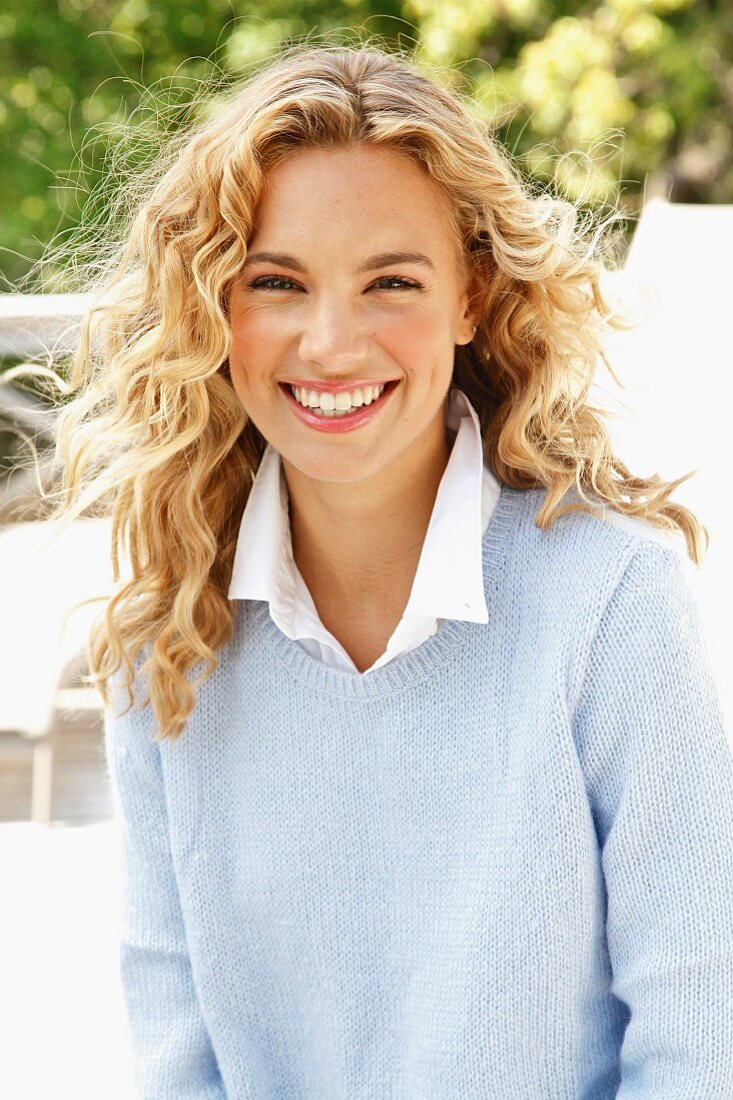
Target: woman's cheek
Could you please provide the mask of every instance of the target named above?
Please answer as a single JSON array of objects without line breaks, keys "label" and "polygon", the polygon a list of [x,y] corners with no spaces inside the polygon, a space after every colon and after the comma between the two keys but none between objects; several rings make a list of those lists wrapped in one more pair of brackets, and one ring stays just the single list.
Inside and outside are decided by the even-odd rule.
[{"label": "woman's cheek", "polygon": [[426,367],[434,361],[439,351],[439,346],[436,341],[436,335],[429,326],[422,324],[415,324],[405,327],[392,339],[386,349],[392,360],[399,365],[407,376],[414,378],[425,372]]}]

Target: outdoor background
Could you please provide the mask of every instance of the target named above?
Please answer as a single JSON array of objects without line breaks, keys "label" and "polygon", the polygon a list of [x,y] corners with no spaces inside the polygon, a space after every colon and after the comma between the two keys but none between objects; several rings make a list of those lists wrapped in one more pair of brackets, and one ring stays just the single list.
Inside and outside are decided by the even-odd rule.
[{"label": "outdoor background", "polygon": [[[441,68],[447,82],[470,97],[533,184],[595,211],[623,213],[617,275],[657,286],[662,304],[649,323],[608,343],[624,392],[601,370],[595,399],[619,417],[612,430],[617,451],[636,474],[671,479],[700,470],[673,495],[708,524],[713,539],[702,570],[689,572],[705,615],[711,659],[733,732],[733,689],[726,659],[731,643],[733,523],[729,514],[728,441],[730,434],[730,257],[733,252],[733,4],[684,0],[612,0],[597,4],[525,0],[334,0],[261,0],[259,4],[219,0],[4,0],[0,9],[0,293],[61,293],[73,288],[74,253],[34,269],[49,247],[92,239],[95,224],[104,223],[128,172],[153,160],[163,138],[197,114],[189,108],[203,80],[220,86],[235,81],[286,41],[329,41],[329,31],[360,32]],[[0,1095],[27,1100],[70,1094],[78,1100],[133,1097],[125,1019],[117,972],[118,865],[98,709],[78,709],[79,668],[56,686],[56,640],[61,606],[80,583],[97,592],[105,585],[108,531],[97,520],[82,521],[68,537],[42,550],[34,523],[8,523],[1,514],[3,494],[17,473],[21,444],[0,401],[0,873],[5,901],[0,909],[0,1033],[7,1039],[0,1069]],[[53,758],[48,827],[30,819],[38,782]],[[27,717],[14,720],[7,709],[13,697]],[[0,357],[0,372],[19,360]]]},{"label": "outdoor background", "polygon": [[[733,5],[711,0],[609,0],[603,3],[561,3],[545,0],[297,0],[13,0],[4,0],[0,10],[0,131],[2,146],[0,181],[0,277],[16,281],[52,238],[78,222],[89,191],[97,188],[97,211],[103,209],[105,187],[114,177],[122,124],[131,120],[145,129],[147,140],[139,156],[156,152],[156,134],[176,125],[196,79],[217,72],[232,80],[288,37],[327,33],[331,28],[362,28],[433,63],[450,67],[450,82],[475,96],[485,117],[499,123],[499,136],[534,177],[592,204],[613,202],[620,191],[624,210],[638,214],[646,177],[663,174],[667,197],[675,202],[730,203],[733,199]],[[154,106],[167,106],[157,122]]]}]

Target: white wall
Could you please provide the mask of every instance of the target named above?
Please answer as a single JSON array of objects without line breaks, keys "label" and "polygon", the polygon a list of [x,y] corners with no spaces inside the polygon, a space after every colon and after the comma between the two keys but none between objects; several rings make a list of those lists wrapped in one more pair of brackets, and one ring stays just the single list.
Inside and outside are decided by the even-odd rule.
[{"label": "white wall", "polygon": [[606,277],[609,290],[647,291],[651,296],[649,318],[631,332],[612,334],[607,347],[613,368],[626,388],[621,391],[605,368],[601,367],[591,399],[619,417],[610,427],[616,451],[634,473],[644,477],[656,473],[668,481],[696,469],[700,471],[672,493],[675,500],[693,510],[710,531],[710,547],[699,570],[690,563],[688,575],[699,600],[712,664],[733,744],[733,687],[731,673],[733,590],[730,565],[733,555],[729,448],[733,434],[732,397],[733,356],[731,330],[733,311],[733,206],[677,205],[654,199],[643,210],[623,273]]}]

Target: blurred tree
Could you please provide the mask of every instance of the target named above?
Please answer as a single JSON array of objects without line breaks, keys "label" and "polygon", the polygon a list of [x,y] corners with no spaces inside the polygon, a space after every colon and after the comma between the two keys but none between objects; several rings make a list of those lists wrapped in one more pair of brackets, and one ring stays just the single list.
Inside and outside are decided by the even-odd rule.
[{"label": "blurred tree", "polygon": [[[481,0],[473,27],[467,27],[465,0],[409,0],[421,7],[421,35],[438,61],[475,55],[488,65],[484,70],[473,60],[461,68],[478,94],[485,89],[490,101],[488,113],[505,122],[502,135],[516,155],[522,156],[533,175],[553,181],[575,196],[585,195],[592,202],[612,199],[618,183],[629,184],[629,197],[637,201],[647,175],[675,202],[733,202],[733,6],[689,0],[608,0],[600,4],[548,3],[541,0]],[[450,14],[453,8],[462,12],[461,36],[445,30],[456,25]]]},{"label": "blurred tree", "polygon": [[[242,0],[5,0],[0,15],[0,274],[5,289],[22,276],[49,240],[78,223],[91,186],[117,172],[116,150],[125,126],[135,122],[150,139],[137,144],[140,158],[153,154],[160,137],[180,122],[197,80],[220,69],[233,78],[287,39],[337,28],[364,28],[385,43],[410,47],[427,62],[450,67],[447,78],[458,90],[475,96],[477,113],[497,124],[499,135],[532,176],[592,205],[614,200],[621,187],[623,207],[635,214],[646,177],[651,176],[674,201],[733,202],[733,8],[713,0],[606,0],[601,4],[524,0],[264,0],[256,8]],[[84,215],[92,219],[106,200],[103,186]]]}]

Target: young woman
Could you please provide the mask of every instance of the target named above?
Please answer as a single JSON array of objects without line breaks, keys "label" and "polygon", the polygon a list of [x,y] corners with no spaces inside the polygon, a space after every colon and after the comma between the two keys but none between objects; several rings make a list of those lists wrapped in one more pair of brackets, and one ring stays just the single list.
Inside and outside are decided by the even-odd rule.
[{"label": "young woman", "polygon": [[121,965],[141,1097],[480,1100],[666,1100],[733,1096],[733,763],[695,603],[670,533],[682,531],[690,558],[699,563],[705,528],[669,496],[678,483],[635,477],[614,454],[598,411],[587,403],[608,317],[596,256],[583,240],[572,204],[534,194],[467,105],[406,59],[366,47],[290,47],[234,92],[228,102],[170,145],[84,327],[58,432],[72,514],[103,500],[131,569],[92,635],[89,661],[106,703],[106,750],[122,834],[125,873]]}]

